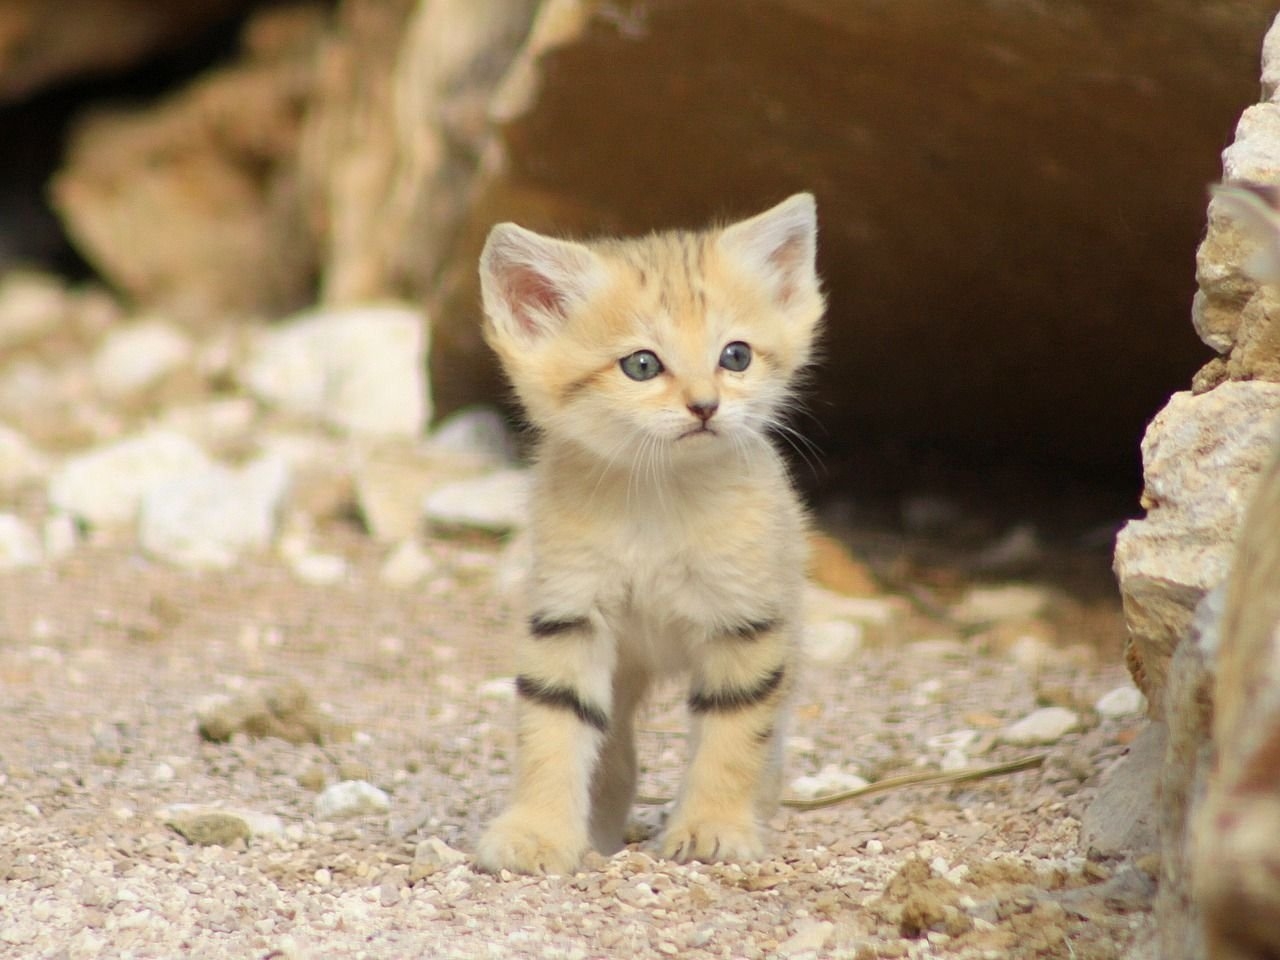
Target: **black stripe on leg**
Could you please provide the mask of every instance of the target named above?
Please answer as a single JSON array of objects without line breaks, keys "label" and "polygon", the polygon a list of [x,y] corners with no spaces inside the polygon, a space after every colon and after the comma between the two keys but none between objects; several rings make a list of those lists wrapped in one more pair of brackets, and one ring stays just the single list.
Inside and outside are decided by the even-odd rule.
[{"label": "black stripe on leg", "polygon": [[716,691],[697,691],[691,694],[688,701],[689,708],[694,714],[734,711],[755,705],[765,700],[779,688],[785,676],[785,668],[780,666],[752,687],[732,687]]},{"label": "black stripe on leg", "polygon": [[766,619],[755,621],[748,621],[734,627],[727,631],[727,635],[736,639],[753,640],[765,633],[772,631],[778,627],[779,621],[775,619]]},{"label": "black stripe on leg", "polygon": [[540,614],[535,614],[529,618],[528,624],[531,635],[536,638],[543,639],[553,637],[572,632],[586,631],[590,629],[590,623],[586,617],[568,618],[557,618],[553,616]]},{"label": "black stripe on leg", "polygon": [[582,722],[602,732],[608,731],[608,717],[600,708],[583,700],[572,688],[537,680],[524,675],[516,676],[516,690],[519,695],[531,701],[544,706],[569,710]]}]

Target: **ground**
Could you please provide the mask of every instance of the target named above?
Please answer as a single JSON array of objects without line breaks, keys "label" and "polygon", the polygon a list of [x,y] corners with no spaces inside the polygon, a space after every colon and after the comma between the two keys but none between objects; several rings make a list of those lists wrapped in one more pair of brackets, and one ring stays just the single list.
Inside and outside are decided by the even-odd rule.
[{"label": "ground", "polygon": [[[507,791],[512,747],[511,642],[521,618],[500,578],[502,544],[485,538],[426,539],[434,571],[413,588],[390,586],[377,573],[386,551],[341,517],[316,535],[351,564],[339,583],[310,586],[269,556],[220,573],[188,573],[145,558],[128,536],[93,538],[61,561],[0,575],[0,953],[34,957],[774,957],[1118,958],[1149,929],[1149,876],[1080,848],[1080,817],[1102,774],[1141,724],[1136,716],[1105,719],[1091,708],[1100,695],[1128,682],[1116,646],[1118,610],[1105,589],[1089,597],[1047,588],[1051,603],[1033,617],[975,625],[944,614],[971,582],[964,565],[918,564],[900,542],[864,538],[885,601],[901,613],[843,655],[826,650],[799,682],[788,743],[788,781],[833,766],[871,780],[936,767],[958,744],[973,767],[1046,752],[1037,769],[955,785],[904,788],[812,811],[785,810],[772,820],[770,858],[756,864],[679,865],[655,859],[643,838],[662,815],[658,805],[637,807],[636,843],[610,859],[593,855],[573,876],[493,877],[475,872],[466,856]],[[201,739],[196,716],[215,694],[226,698],[292,681],[331,722],[318,744],[236,733],[227,743]],[[668,798],[676,788],[685,747],[679,690],[666,690],[642,721],[642,794]],[[178,803],[277,815],[282,823],[221,845],[194,844],[168,825]],[[998,731],[1046,702],[1076,709],[1083,727],[1044,747],[1001,744]],[[328,821],[316,815],[317,790],[341,780],[367,780],[389,794],[389,810]],[[1087,560],[1105,571],[1105,549]]]}]

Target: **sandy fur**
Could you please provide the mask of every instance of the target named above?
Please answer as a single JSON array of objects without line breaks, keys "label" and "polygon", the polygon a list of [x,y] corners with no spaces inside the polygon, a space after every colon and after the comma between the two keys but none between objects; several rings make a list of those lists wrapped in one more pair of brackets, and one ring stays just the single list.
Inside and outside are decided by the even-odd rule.
[{"label": "sandy fur", "polygon": [[[505,224],[494,229],[481,266],[486,298],[487,334],[540,436],[531,509],[530,631],[517,654],[522,688],[514,797],[477,846],[477,861],[485,870],[571,871],[589,845],[608,853],[619,847],[636,780],[631,716],[653,678],[687,674],[695,732],[691,770],[659,845],[662,854],[682,859],[753,859],[764,853],[760,821],[777,795],[780,712],[793,677],[805,559],[805,515],[769,435],[783,416],[796,377],[809,360],[823,305],[813,266],[813,200],[802,194],[749,221],[722,230],[583,244],[551,240]],[[619,360],[638,350],[653,350],[665,368],[661,376],[639,383],[620,371]],[[734,341],[750,345],[752,363],[740,372],[720,366],[721,350]],[[717,404],[701,434],[697,404]]]}]

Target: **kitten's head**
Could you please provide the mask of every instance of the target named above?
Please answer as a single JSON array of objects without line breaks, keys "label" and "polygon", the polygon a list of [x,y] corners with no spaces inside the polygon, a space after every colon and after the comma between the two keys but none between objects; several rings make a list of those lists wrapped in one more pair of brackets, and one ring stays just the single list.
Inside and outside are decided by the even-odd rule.
[{"label": "kitten's head", "polygon": [[606,459],[657,444],[677,458],[764,436],[781,418],[794,377],[808,363],[824,305],[815,269],[816,211],[812,195],[798,194],[762,214],[724,228],[698,233],[673,232],[636,239],[581,243],[547,238],[506,222],[491,229],[480,263],[487,340],[497,353],[532,422],[545,433],[570,440]]}]

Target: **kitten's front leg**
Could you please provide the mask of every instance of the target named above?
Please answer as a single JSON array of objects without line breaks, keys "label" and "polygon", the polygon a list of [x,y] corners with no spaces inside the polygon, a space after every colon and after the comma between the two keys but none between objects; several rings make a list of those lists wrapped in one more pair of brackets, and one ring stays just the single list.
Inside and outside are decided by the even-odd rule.
[{"label": "kitten's front leg", "polygon": [[516,681],[518,700],[517,754],[514,794],[509,807],[492,823],[476,847],[477,865],[488,871],[565,873],[576,868],[587,848],[591,776],[609,724],[614,653],[612,642],[586,617],[569,618],[534,615],[522,647],[523,668]]},{"label": "kitten's front leg", "polygon": [[761,813],[772,805],[779,781],[777,740],[780,711],[790,683],[791,645],[786,625],[762,620],[712,641],[704,652],[688,702],[697,728],[695,751],[681,796],[659,843],[663,856],[682,861],[746,861],[759,859],[765,851],[759,821]]}]

